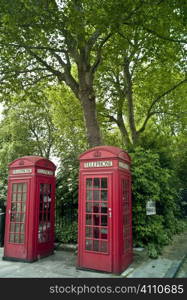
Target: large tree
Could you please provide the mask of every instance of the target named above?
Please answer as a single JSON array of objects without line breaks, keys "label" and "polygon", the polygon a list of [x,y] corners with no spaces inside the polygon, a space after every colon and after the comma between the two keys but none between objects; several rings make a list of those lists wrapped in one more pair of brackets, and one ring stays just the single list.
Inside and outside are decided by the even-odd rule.
[{"label": "large tree", "polygon": [[[90,1],[86,0],[76,1],[78,0],[57,0],[40,1],[32,0],[15,0],[13,3],[6,0],[0,0],[0,47],[1,54],[0,63],[0,76],[1,84],[5,85],[7,91],[14,89],[24,88],[28,85],[33,84],[42,78],[46,78],[50,81],[55,79],[59,82],[65,82],[71,89],[82,105],[87,132],[88,141],[90,146],[100,145],[102,140],[97,118],[96,103],[96,95],[94,85],[94,80],[96,72],[103,58],[102,52],[110,38],[120,31],[121,26],[125,26],[133,30],[136,27],[150,33],[151,39],[156,36],[160,38],[176,42],[183,40],[181,33],[181,27],[184,21],[184,7],[183,2],[178,3],[176,0],[157,0],[153,1],[133,0],[128,0],[124,1],[118,0],[105,0],[101,1],[97,0]],[[72,72],[72,65],[76,66],[75,76]]]},{"label": "large tree", "polygon": [[113,36],[110,41],[108,47],[105,51],[105,61],[99,69],[97,80],[98,95],[100,100],[100,107],[102,107],[102,113],[106,118],[110,124],[115,123],[118,127],[121,133],[123,142],[127,148],[132,148],[140,142],[142,134],[150,123],[150,119],[159,124],[165,118],[167,125],[171,120],[171,125],[176,126],[175,120],[185,117],[184,112],[184,106],[183,102],[186,101],[186,85],[187,81],[185,71],[185,48],[183,43],[176,43],[172,41],[164,40],[164,41],[157,37],[151,41],[150,33],[136,27],[133,30],[128,28],[123,28],[118,32],[118,36]]}]

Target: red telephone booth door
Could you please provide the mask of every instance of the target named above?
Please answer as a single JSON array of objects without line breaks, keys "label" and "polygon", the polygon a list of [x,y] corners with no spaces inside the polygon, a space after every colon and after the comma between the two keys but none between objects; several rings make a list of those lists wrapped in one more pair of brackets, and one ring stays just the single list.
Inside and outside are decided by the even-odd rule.
[{"label": "red telephone booth door", "polygon": [[8,204],[8,212],[7,216],[8,220],[7,224],[8,230],[6,236],[6,240],[5,247],[6,257],[10,257],[18,259],[27,259],[27,233],[26,229],[27,217],[26,211],[27,207],[27,203],[29,202],[29,194],[30,180],[18,180],[12,183],[11,181],[9,191],[11,200]]},{"label": "red telephone booth door", "polygon": [[38,183],[39,206],[38,225],[38,250],[40,254],[45,253],[46,249],[46,243],[50,243],[53,244],[53,240],[54,238],[53,234],[54,220],[54,203],[52,203],[52,196],[54,199],[54,195],[52,195],[52,184],[50,180],[42,179],[40,179]]},{"label": "red telephone booth door", "polygon": [[83,248],[81,252],[81,256],[80,263],[81,267],[92,269],[96,269],[104,271],[111,272],[112,270],[111,238],[112,221],[111,208],[111,175],[99,176],[98,175],[92,176],[88,175],[84,176],[83,191],[83,198],[84,196],[83,207],[82,219],[83,229],[82,243]]},{"label": "red telephone booth door", "polygon": [[129,264],[129,256],[132,255],[132,212],[130,194],[130,179],[128,175],[124,175],[124,173],[121,177],[121,188],[122,194],[121,192],[122,198],[122,204],[123,224],[123,242],[122,240],[123,246],[123,253],[124,257],[123,261],[124,263],[124,267]]}]

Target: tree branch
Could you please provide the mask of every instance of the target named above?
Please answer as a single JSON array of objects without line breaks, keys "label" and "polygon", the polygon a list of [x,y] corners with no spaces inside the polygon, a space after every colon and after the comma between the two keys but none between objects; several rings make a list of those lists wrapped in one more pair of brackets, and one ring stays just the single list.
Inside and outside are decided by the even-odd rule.
[{"label": "tree branch", "polygon": [[33,50],[44,50],[54,52],[58,52],[63,53],[61,52],[65,53],[65,50],[64,49],[60,49],[48,47],[40,46],[35,46],[25,45],[24,43],[24,45],[12,43],[8,43],[2,42],[4,43],[0,43],[0,45],[5,46],[12,46],[18,48],[24,47],[25,48]]},{"label": "tree branch", "polygon": [[127,57],[124,57],[124,71],[123,69],[124,77],[127,89],[127,93],[126,95],[128,103],[128,114],[129,124],[131,132],[133,142],[135,142],[136,138],[136,128],[134,114],[134,108],[133,95],[132,86],[131,75],[129,69],[129,62]]},{"label": "tree branch", "polygon": [[128,16],[125,20],[127,21],[129,19],[140,10],[140,9],[145,3],[145,1],[144,0],[140,0],[140,4],[131,11]]},{"label": "tree branch", "polygon": [[37,80],[32,81],[32,83],[28,83],[23,86],[23,87],[26,86],[33,86],[33,85],[38,83],[39,82],[44,79],[49,78],[55,76],[53,74],[50,74],[43,76],[36,79]]},{"label": "tree branch", "polygon": [[146,117],[142,126],[138,131],[138,133],[142,132],[144,131],[147,124],[150,118],[155,114],[157,113],[154,111],[152,111],[152,109],[156,103],[160,101],[162,98],[170,93],[178,87],[184,83],[187,82],[187,79],[185,79],[179,82],[175,85],[160,95],[154,99],[149,108],[147,113],[147,117]]},{"label": "tree branch", "polygon": [[91,35],[92,36],[88,39],[87,44],[87,51],[89,52],[91,48],[92,48],[100,35],[101,35],[101,31],[97,30]]},{"label": "tree branch", "polygon": [[59,55],[55,53],[53,53],[54,56],[57,60],[61,66],[63,66],[64,69],[65,67],[66,69],[67,65],[63,60],[60,55]]},{"label": "tree branch", "polygon": [[41,64],[46,67],[46,69],[56,76],[57,76],[60,81],[63,81],[64,79],[64,74],[57,70],[53,69],[53,67],[51,66],[38,55],[34,52],[29,49],[25,48],[26,51],[32,56]]},{"label": "tree branch", "polygon": [[95,72],[97,69],[100,63],[101,59],[101,55],[102,49],[104,45],[109,39],[112,35],[112,33],[109,34],[104,38],[100,44],[98,49],[97,51],[97,55],[95,61],[91,67],[91,70],[92,74],[95,73]]},{"label": "tree branch", "polygon": [[170,42],[185,43],[186,45],[187,41],[187,40],[180,39],[180,40],[164,36],[153,30],[144,26],[145,25],[141,25],[144,30],[158,37],[159,38],[164,39],[162,40],[172,41]]}]

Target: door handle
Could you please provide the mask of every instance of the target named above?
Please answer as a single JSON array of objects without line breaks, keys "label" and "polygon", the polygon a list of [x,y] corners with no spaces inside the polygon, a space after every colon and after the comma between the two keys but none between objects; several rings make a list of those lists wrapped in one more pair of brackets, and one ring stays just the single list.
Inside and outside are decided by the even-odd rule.
[{"label": "door handle", "polygon": [[113,217],[112,216],[112,209],[111,208],[107,209],[109,210],[109,218]]}]

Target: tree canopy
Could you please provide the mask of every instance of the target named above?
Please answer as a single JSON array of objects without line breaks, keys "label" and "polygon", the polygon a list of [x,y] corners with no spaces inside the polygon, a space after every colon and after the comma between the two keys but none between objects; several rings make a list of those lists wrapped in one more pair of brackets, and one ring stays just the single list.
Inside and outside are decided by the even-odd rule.
[{"label": "tree canopy", "polygon": [[[134,119],[134,102],[131,96],[132,95],[130,78],[131,74],[129,69],[139,57],[143,62],[142,56],[150,57],[148,64],[151,60],[152,53],[158,48],[161,56],[170,42],[170,48],[176,54],[181,46],[184,52],[183,46],[185,42],[185,1],[165,0],[145,1],[141,0],[131,1],[106,1],[95,0],[91,2],[87,0],[57,1],[51,0],[45,1],[15,0],[12,6],[9,1],[1,0],[0,25],[0,34],[1,56],[0,65],[1,83],[6,87],[6,91],[24,89],[42,79],[54,80],[68,85],[81,104],[84,116],[88,142],[90,146],[102,144],[102,139],[98,122],[96,105],[97,97],[95,79],[99,65],[107,63],[106,57],[110,57],[112,63],[111,51],[124,62],[125,57],[126,83],[129,87],[127,95],[128,100],[129,124],[133,140],[136,139],[137,132]],[[74,65],[77,72],[71,72]],[[144,121],[149,117],[150,111]],[[162,96],[158,93],[157,97]]]}]

